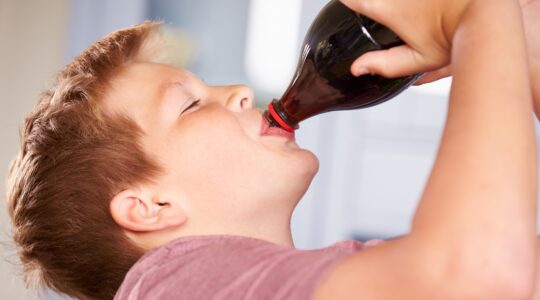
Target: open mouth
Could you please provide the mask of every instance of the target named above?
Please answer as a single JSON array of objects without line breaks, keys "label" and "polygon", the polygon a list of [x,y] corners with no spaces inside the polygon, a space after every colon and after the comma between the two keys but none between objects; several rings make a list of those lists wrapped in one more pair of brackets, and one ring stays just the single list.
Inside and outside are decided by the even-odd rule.
[{"label": "open mouth", "polygon": [[287,138],[289,140],[294,140],[295,136],[294,132],[290,132],[278,127],[270,126],[269,122],[263,117],[262,116],[260,136],[275,136]]}]

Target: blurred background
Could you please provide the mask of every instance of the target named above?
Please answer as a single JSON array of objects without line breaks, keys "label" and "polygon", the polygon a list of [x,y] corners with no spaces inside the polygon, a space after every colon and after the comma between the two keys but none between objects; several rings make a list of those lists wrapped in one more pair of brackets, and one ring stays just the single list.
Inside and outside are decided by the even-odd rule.
[{"label": "blurred background", "polygon": [[[112,31],[139,23],[146,19],[161,20],[165,23],[165,34],[172,44],[171,52],[182,65],[212,85],[246,83],[254,89],[258,106],[263,107],[273,98],[280,98],[295,71],[301,43],[310,23],[327,1],[323,0],[124,0],[56,0],[42,1],[20,0],[0,0],[0,166],[3,183],[8,164],[18,151],[18,132],[24,116],[36,104],[38,92],[51,83],[55,73],[89,45]],[[293,216],[292,227],[296,247],[302,249],[320,248],[343,239],[391,238],[407,233],[413,213],[434,160],[445,119],[450,78],[436,83],[410,89],[392,101],[364,110],[332,113],[316,117],[302,123],[297,135],[298,145],[313,151],[320,159],[320,171]],[[2,254],[0,262],[0,299],[36,299],[23,287],[14,253],[9,247],[9,220],[3,208],[0,215]],[[65,299],[59,295],[44,290],[41,299]],[[0,185],[0,193],[5,196],[5,187]]]}]

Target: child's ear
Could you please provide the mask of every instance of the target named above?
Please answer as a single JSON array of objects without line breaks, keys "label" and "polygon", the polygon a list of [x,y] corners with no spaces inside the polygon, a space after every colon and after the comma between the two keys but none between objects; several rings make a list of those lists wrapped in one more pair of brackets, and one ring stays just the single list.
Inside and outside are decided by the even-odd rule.
[{"label": "child's ear", "polygon": [[110,203],[110,212],[116,223],[128,231],[137,232],[147,232],[163,230],[181,226],[187,219],[187,215],[185,211],[178,201],[174,201],[171,199],[165,199],[151,196],[147,193],[134,189],[129,189],[121,192],[114,196]]}]

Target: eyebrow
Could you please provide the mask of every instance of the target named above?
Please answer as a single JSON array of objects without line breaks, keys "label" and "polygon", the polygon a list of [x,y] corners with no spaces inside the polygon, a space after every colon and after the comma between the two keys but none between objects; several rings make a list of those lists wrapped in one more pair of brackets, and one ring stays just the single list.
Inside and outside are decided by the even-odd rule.
[{"label": "eyebrow", "polygon": [[181,87],[181,88],[185,89],[183,82],[180,78],[176,77],[174,78],[170,78],[162,82],[158,90],[157,94],[160,99],[163,98],[166,93],[173,88]]}]

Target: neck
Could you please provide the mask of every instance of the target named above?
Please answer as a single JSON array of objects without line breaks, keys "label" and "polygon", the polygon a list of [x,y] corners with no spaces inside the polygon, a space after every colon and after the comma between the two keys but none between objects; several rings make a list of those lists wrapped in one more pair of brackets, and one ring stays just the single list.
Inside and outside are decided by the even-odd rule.
[{"label": "neck", "polygon": [[232,235],[250,237],[267,241],[276,244],[294,247],[290,225],[292,212],[273,215],[266,214],[264,217],[259,216],[228,218],[217,220],[210,217],[202,218],[193,217],[180,227],[178,228],[151,234],[151,236],[138,236],[139,240],[143,238],[148,250],[165,244],[175,239],[182,237],[204,235]]},{"label": "neck", "polygon": [[205,226],[200,226],[194,223],[192,227],[194,230],[189,230],[189,235],[198,235],[221,234],[244,236],[255,238],[271,242],[275,244],[294,247],[290,225],[291,213],[279,216],[262,218],[240,218],[234,222],[230,220],[214,224],[205,224]]},{"label": "neck", "polygon": [[242,230],[235,231],[233,234],[255,238],[271,242],[275,244],[288,246],[290,247],[294,247],[294,244],[290,227],[290,221],[278,224],[258,224]]}]

